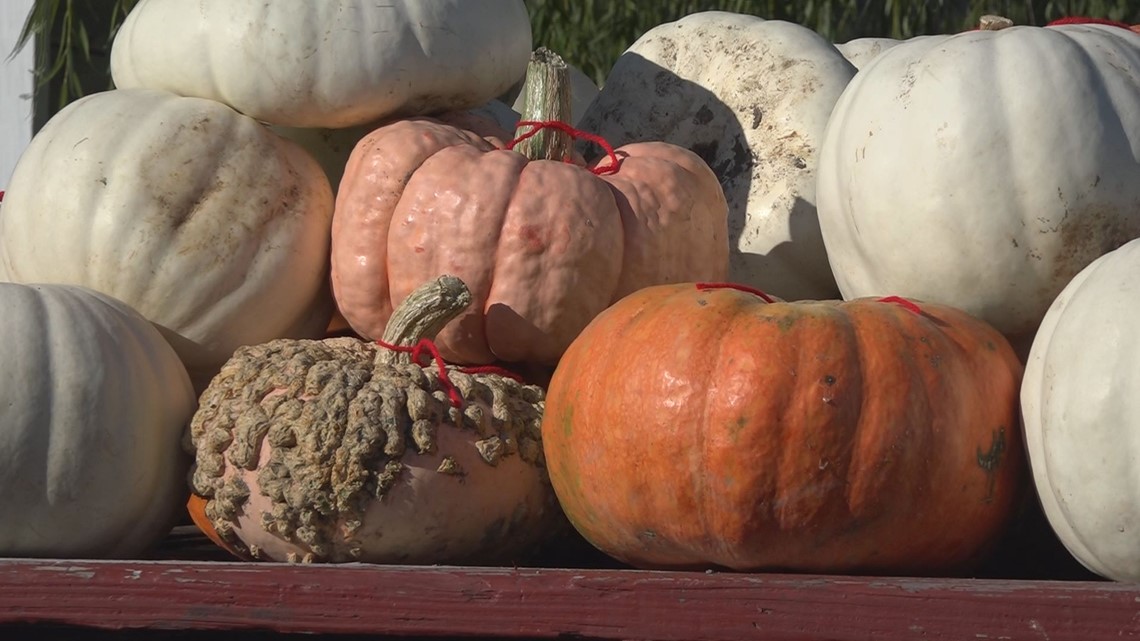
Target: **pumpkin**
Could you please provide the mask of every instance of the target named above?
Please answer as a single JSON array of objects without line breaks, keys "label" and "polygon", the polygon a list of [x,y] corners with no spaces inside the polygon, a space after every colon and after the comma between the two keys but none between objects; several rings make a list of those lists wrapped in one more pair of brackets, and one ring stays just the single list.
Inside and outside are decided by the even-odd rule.
[{"label": "pumpkin", "polygon": [[826,298],[838,296],[816,218],[816,177],[817,155],[832,108],[855,71],[834,46],[810,29],[790,23],[725,12],[700,12],[650,29],[619,57],[579,125],[619,145],[657,139],[690,149],[706,160],[722,184],[729,208],[730,280],[755,286],[787,299]]},{"label": "pumpkin", "polygon": [[965,571],[994,544],[1009,520],[1025,473],[1018,422],[1018,388],[1023,370],[1009,343],[994,329],[954,308],[905,300],[896,304],[880,300],[780,302],[736,287],[690,284],[657,285],[632,294],[599,315],[574,341],[555,370],[546,401],[541,433],[550,479],[566,515],[581,534],[601,551],[639,568],[781,570],[833,573],[957,573]]},{"label": "pumpkin", "polygon": [[196,405],[188,374],[169,345],[152,325],[122,302],[86,288],[58,285],[0,283],[0,342],[4,367],[0,376],[0,556],[74,558],[110,557],[135,558],[148,552],[168,532],[187,493],[185,477],[189,461],[181,451],[181,438]]},{"label": "pumpkin", "polygon": [[532,45],[529,16],[522,0],[397,0],[381,3],[362,0],[243,2],[228,0],[142,0],[132,9],[116,35],[111,52],[111,73],[117,88],[149,88],[222,101],[242,113],[274,125],[336,129],[362,125],[387,117],[475,107],[501,94],[523,76]]},{"label": "pumpkin", "polygon": [[39,131],[20,157],[9,184],[0,221],[0,280],[84,285],[122,300],[156,324],[179,353],[200,390],[238,346],[283,337],[320,337],[329,322],[332,305],[328,282],[329,238],[333,201],[329,183],[319,165],[299,147],[271,133],[263,125],[216,102],[153,90],[112,90],[88,96],[63,108]]},{"label": "pumpkin", "polygon": [[1140,303],[1140,285],[1135,277],[1140,269],[1140,241],[1134,240],[1092,262],[1066,285],[1048,309],[1030,349],[1021,396],[1027,452],[1038,497],[1051,526],[1070,553],[1088,569],[1112,580],[1140,581],[1140,552],[1136,545],[1140,516],[1140,490],[1134,481],[1140,406],[1135,390],[1140,383],[1140,336],[1136,331],[1135,313]]},{"label": "pumpkin", "polygon": [[190,428],[196,459],[191,482],[194,492],[204,499],[205,530],[214,532],[227,548],[249,558],[306,562],[442,563],[510,562],[523,559],[563,522],[543,467],[540,426],[543,391],[498,372],[466,372],[431,361],[422,366],[406,352],[429,341],[434,333],[473,300],[461,280],[447,275],[418,287],[396,311],[381,344],[350,338],[293,341],[284,339],[239,349],[203,394]]},{"label": "pumpkin", "polygon": [[[622,147],[589,168],[570,161],[565,117],[569,106],[564,63],[554,53],[538,51],[530,76],[553,88],[545,100],[531,101],[524,121],[565,127],[539,143],[522,150],[549,130],[520,141],[520,148],[503,148],[511,135],[484,122],[478,132],[427,118],[399,120],[377,129],[358,144],[348,162],[337,198],[332,231],[332,284],[339,309],[354,330],[367,339],[381,334],[393,310],[417,285],[441,274],[452,273],[468,284],[476,302],[439,333],[436,341],[445,360],[462,363],[518,362],[552,366],[580,330],[600,311],[623,295],[650,284],[725,277],[728,250],[725,197],[713,172],[695,153],[667,143],[647,142]],[[534,132],[526,124],[519,129],[520,139]]]},{"label": "pumpkin", "polygon": [[1070,25],[1045,28],[1020,26],[905,41],[885,51],[855,77],[837,103],[821,149],[818,183],[820,224],[835,277],[845,299],[896,293],[957,307],[990,323],[1024,349],[1053,298],[1084,265],[1140,234],[1140,96],[1140,41],[1126,30],[1100,25]]}]

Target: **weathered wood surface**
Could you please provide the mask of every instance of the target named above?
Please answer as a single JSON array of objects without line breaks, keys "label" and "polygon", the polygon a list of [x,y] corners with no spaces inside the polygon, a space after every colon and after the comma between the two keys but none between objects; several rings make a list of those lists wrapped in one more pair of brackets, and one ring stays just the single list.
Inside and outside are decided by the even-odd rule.
[{"label": "weathered wood surface", "polygon": [[773,641],[944,639],[1024,639],[1089,641],[1140,636],[1140,585],[1093,582],[916,579],[570,569],[369,566],[310,566],[208,561],[112,561],[0,560],[0,626],[17,624],[76,625],[107,630],[148,628],[166,630],[269,630],[277,632],[509,638],[667,639],[696,641],[758,639]]}]

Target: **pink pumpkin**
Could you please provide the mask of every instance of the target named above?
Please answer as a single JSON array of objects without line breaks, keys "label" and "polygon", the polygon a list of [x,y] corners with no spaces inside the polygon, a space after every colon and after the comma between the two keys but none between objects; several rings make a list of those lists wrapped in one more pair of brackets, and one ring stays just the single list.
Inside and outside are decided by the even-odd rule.
[{"label": "pink pumpkin", "polygon": [[717,177],[700,157],[681,147],[655,141],[626,145],[595,168],[556,160],[532,160],[502,142],[512,136],[486,123],[463,122],[479,132],[436,119],[416,118],[387,123],[360,141],[349,159],[338,193],[332,232],[332,280],[339,308],[354,331],[367,338],[378,338],[394,308],[419,284],[445,274],[455,275],[468,284],[475,304],[438,334],[436,342],[444,358],[458,363],[522,362],[553,365],[577,335],[597,314],[628,293],[654,284],[725,279],[728,259],[727,204]]}]

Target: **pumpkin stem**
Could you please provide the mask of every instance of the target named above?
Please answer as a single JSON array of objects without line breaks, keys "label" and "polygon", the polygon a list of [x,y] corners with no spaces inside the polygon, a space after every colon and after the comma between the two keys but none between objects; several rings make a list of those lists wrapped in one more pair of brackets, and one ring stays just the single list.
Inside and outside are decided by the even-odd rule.
[{"label": "pumpkin stem", "polygon": [[[423,339],[432,339],[452,320],[459,316],[472,302],[472,295],[463,281],[455,276],[443,275],[418,287],[395,309],[386,326],[381,341],[390,346],[413,348]],[[377,351],[377,362],[388,364],[411,364],[413,357],[411,350],[386,349]]]},{"label": "pumpkin stem", "polygon": [[[523,112],[520,122],[551,121],[569,122],[571,111],[570,88],[568,66],[558,54],[541,46],[534,51],[528,64],[523,90],[524,96]],[[565,132],[555,128],[546,128],[520,141],[514,149],[531,160],[549,160],[564,161],[572,156],[572,137]],[[530,132],[530,126],[520,126],[515,132],[517,138]]]},{"label": "pumpkin stem", "polygon": [[995,31],[1004,29],[1014,26],[1013,20],[999,15],[988,14],[980,17],[979,22],[978,29],[981,30]]}]

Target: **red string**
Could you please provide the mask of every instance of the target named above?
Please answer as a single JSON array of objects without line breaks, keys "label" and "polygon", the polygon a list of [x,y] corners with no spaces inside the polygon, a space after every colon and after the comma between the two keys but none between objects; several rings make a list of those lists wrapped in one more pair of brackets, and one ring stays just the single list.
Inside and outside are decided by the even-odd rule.
[{"label": "red string", "polygon": [[441,384],[446,391],[452,406],[457,408],[463,406],[463,399],[448,376],[446,364],[434,343],[429,338],[421,338],[415,346],[403,346],[391,344],[379,339],[375,340],[377,344],[391,350],[404,353],[410,353],[414,363],[425,366],[421,361],[421,356],[425,355],[425,349],[430,359],[434,361],[438,369]]},{"label": "red string", "polygon": [[524,380],[521,376],[502,367],[489,365],[485,366],[472,366],[459,368],[459,371],[466,374],[491,374],[514,380],[522,384],[526,384]]},{"label": "red string", "polygon": [[1131,25],[1122,22],[1100,18],[1096,18],[1076,16],[1058,18],[1046,24],[1047,27],[1057,26],[1071,24],[1100,24],[1114,26],[1126,29],[1131,30]]},{"label": "red string", "polygon": [[922,315],[922,311],[920,307],[913,302],[904,298],[897,296],[886,296],[878,299],[876,302],[897,304],[917,315]]},{"label": "red string", "polygon": [[726,289],[732,289],[752,294],[759,297],[768,303],[772,303],[777,302],[770,296],[759,289],[744,285],[735,283],[696,283],[696,288],[699,290]]},{"label": "red string", "polygon": [[620,160],[613,148],[605,139],[600,136],[577,129],[566,123],[555,120],[547,121],[518,121],[517,126],[528,126],[532,128],[525,133],[518,136],[506,144],[506,149],[511,150],[520,142],[535,135],[544,129],[555,129],[567,134],[573,139],[580,139],[595,143],[605,151],[610,163],[603,167],[596,166],[587,169],[596,175],[606,175],[616,173],[620,168]]}]

